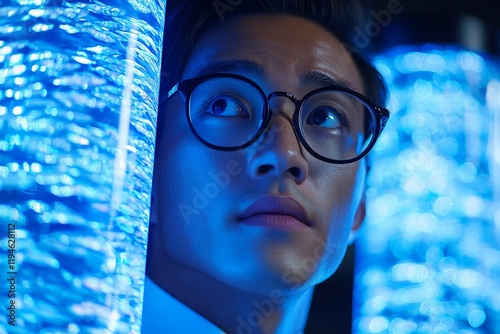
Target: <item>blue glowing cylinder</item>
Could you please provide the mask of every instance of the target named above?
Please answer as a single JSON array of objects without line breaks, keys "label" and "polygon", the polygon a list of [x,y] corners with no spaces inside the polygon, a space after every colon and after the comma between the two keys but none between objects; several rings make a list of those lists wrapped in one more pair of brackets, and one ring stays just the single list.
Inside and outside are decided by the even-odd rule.
[{"label": "blue glowing cylinder", "polygon": [[364,232],[357,242],[353,333],[475,333],[500,333],[500,103],[500,61],[486,55],[448,46],[425,45],[417,47],[400,47],[389,50],[376,59],[376,64],[389,85],[391,118],[372,157],[375,161],[369,177],[367,190],[368,212]]},{"label": "blue glowing cylinder", "polygon": [[164,19],[166,4],[164,0],[135,1],[102,1],[27,0],[23,1],[3,1],[0,11],[0,177],[0,269],[10,280],[2,276],[0,287],[0,304],[3,311],[0,321],[0,333],[139,333],[141,316],[152,173]]}]

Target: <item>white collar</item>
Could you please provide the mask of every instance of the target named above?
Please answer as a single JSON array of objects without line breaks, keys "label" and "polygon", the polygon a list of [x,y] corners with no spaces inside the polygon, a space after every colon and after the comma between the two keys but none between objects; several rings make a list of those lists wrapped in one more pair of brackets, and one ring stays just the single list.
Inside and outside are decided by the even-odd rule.
[{"label": "white collar", "polygon": [[150,278],[146,276],[145,280],[143,310],[141,334],[183,333],[223,334],[223,331],[208,320],[175,298],[155,284]]}]

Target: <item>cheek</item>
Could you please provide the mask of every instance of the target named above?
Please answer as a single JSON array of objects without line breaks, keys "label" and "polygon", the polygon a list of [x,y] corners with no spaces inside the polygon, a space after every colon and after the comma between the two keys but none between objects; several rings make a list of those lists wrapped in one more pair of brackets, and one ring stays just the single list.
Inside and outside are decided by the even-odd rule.
[{"label": "cheek", "polygon": [[322,197],[326,199],[323,206],[321,208],[324,219],[324,230],[322,234],[324,238],[322,242],[318,242],[319,249],[323,252],[322,257],[320,275],[329,276],[335,271],[343,258],[348,244],[349,235],[356,212],[360,204],[364,189],[365,175],[365,168],[364,163],[353,163],[355,164],[327,166],[322,169],[323,177],[316,180],[324,180],[324,182],[318,182],[317,187],[318,191]]},{"label": "cheek", "polygon": [[236,168],[230,162],[230,155],[210,149],[197,140],[190,129],[183,104],[183,99],[180,97],[169,105],[169,109],[164,111],[170,113],[169,121],[163,123],[161,143],[157,149],[159,153],[155,162],[155,189],[156,195],[160,202],[161,209],[170,220],[181,221],[188,223],[195,213],[199,215],[207,205],[207,201],[211,200],[220,195],[221,188],[226,184],[225,171],[228,167],[233,174]]},{"label": "cheek", "polygon": [[364,188],[366,169],[364,162],[358,162],[344,165],[335,165],[322,163],[310,166],[310,177],[313,183],[313,187],[316,191],[321,204],[320,210],[324,221],[332,221],[332,225],[350,225],[361,200]]},{"label": "cheek", "polygon": [[200,259],[217,258],[216,253],[220,247],[214,247],[226,237],[222,232],[239,186],[239,182],[235,182],[243,171],[243,163],[240,159],[241,155],[213,150],[200,143],[186,125],[166,134],[162,139],[159,157],[155,167],[155,201],[158,212],[158,220],[161,225],[161,232],[163,248],[169,256],[181,263],[188,263],[192,266],[205,267],[209,261],[202,262]]},{"label": "cheek", "polygon": [[[160,195],[163,199],[163,203],[169,207],[169,211],[173,212],[171,207],[189,209],[189,213],[195,210],[200,217],[210,214],[208,208],[224,201],[227,195],[235,185],[234,178],[243,171],[241,162],[227,154],[216,152],[197,143],[190,144],[185,142],[175,146],[175,149],[170,150],[168,157],[161,162],[158,174],[158,184]],[[186,224],[192,222],[183,219]]]}]

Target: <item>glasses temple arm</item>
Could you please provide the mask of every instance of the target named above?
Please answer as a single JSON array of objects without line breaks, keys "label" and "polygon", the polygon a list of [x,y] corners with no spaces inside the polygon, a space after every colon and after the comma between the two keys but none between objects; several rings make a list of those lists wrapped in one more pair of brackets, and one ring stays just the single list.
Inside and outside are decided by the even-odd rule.
[{"label": "glasses temple arm", "polygon": [[381,107],[377,107],[375,108],[379,114],[380,120],[380,133],[383,131],[390,116],[390,111],[387,109]]},{"label": "glasses temple arm", "polygon": [[159,105],[163,104],[164,103],[173,95],[177,92],[179,87],[179,83],[176,83],[167,94],[160,98]]}]

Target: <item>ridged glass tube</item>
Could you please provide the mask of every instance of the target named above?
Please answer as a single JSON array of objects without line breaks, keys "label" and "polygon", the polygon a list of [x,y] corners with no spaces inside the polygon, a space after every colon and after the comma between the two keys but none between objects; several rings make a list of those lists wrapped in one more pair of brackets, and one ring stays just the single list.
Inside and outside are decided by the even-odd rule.
[{"label": "ridged glass tube", "polygon": [[151,186],[164,19],[166,4],[164,0],[80,1],[50,0],[3,0],[0,9],[0,229],[0,266],[2,271],[0,301],[4,316],[0,317],[0,333],[140,333],[140,327]]}]

